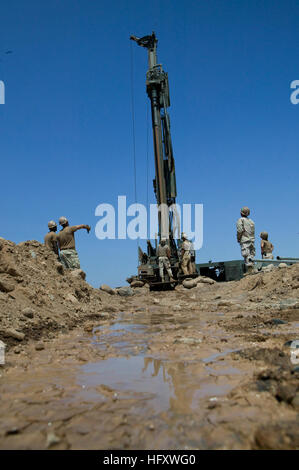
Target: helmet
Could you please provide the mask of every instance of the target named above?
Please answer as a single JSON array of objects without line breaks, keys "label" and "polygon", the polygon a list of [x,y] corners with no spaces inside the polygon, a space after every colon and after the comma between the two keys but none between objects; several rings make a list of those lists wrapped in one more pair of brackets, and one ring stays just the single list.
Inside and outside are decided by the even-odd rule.
[{"label": "helmet", "polygon": [[261,232],[260,235],[261,238],[265,240],[269,239],[268,238],[268,232]]},{"label": "helmet", "polygon": [[242,216],[248,216],[250,213],[250,209],[246,206],[245,206],[241,208],[241,212],[240,210]]},{"label": "helmet", "polygon": [[48,222],[48,228],[53,228],[57,227],[57,225],[55,221],[52,220]]},{"label": "helmet", "polygon": [[181,237],[183,239],[187,239],[187,236],[185,232],[182,232]]},{"label": "helmet", "polygon": [[66,225],[68,223],[68,219],[65,217],[63,216],[59,218],[59,224],[62,226]]}]

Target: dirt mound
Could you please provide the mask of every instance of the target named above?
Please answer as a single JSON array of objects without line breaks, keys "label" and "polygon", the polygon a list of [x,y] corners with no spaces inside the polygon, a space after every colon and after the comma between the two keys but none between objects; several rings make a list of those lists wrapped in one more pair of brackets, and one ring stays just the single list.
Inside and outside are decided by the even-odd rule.
[{"label": "dirt mound", "polygon": [[89,319],[101,318],[103,313],[111,315],[119,309],[119,299],[113,301],[109,295],[91,287],[85,280],[85,273],[80,270],[69,271],[65,270],[54,254],[45,246],[36,241],[28,241],[17,244],[0,238],[0,338],[8,347],[22,341],[44,337],[53,337],[53,332],[67,330]]},{"label": "dirt mound", "polygon": [[[263,321],[271,321],[272,317],[294,322],[299,316],[299,264],[263,273],[248,276],[240,281],[217,283],[198,282],[193,289],[186,289],[181,285],[174,291],[162,293],[163,300],[159,293],[150,293],[147,287],[132,287],[112,292],[119,295],[112,295],[107,291],[92,288],[85,280],[85,273],[80,270],[67,271],[48,248],[36,241],[28,241],[17,244],[0,238],[0,338],[9,346],[29,339],[52,338],[53,332],[67,330],[89,319],[94,320],[110,316],[122,310],[122,305],[129,306],[135,304],[143,307],[154,302],[160,303],[175,310],[188,309],[193,310],[199,308],[203,311],[233,311],[246,312],[254,311],[257,316],[267,313]],[[253,327],[261,322],[261,318],[236,319],[235,328]],[[130,302],[131,294],[139,294],[134,296]]]}]

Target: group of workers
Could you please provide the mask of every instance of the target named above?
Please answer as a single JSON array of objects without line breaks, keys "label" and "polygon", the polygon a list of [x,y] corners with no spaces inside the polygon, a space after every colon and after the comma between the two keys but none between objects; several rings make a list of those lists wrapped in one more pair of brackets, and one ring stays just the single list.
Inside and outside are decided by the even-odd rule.
[{"label": "group of workers", "polygon": [[82,224],[78,225],[70,226],[67,217],[59,217],[59,223],[62,228],[57,234],[57,226],[56,222],[52,220],[48,222],[49,232],[45,235],[44,240],[45,245],[52,251],[57,255],[63,266],[67,269],[80,269],[80,263],[77,251],[76,250],[74,233],[78,230],[82,229],[86,229],[89,234],[91,226]]},{"label": "group of workers", "polygon": [[[241,253],[244,258],[245,264],[247,268],[247,272],[249,273],[253,272],[255,252],[255,224],[249,217],[250,213],[250,209],[247,207],[243,207],[240,212],[241,217],[237,220],[237,240],[240,245],[241,249]],[[268,233],[264,231],[260,233],[261,243],[261,253],[262,259],[273,259],[273,253],[274,247],[272,243],[268,240]]]},{"label": "group of workers", "polygon": [[[196,269],[193,257],[194,250],[192,244],[188,239],[186,233],[183,232],[181,235],[180,254],[180,266],[182,271],[184,275],[190,275],[196,273]],[[157,252],[159,267],[159,272],[162,283],[165,279],[164,274],[164,267],[168,274],[170,282],[174,280],[171,268],[170,261],[171,254],[169,246],[166,243],[166,239],[162,238],[158,247]]]},{"label": "group of workers", "polygon": [[[78,225],[70,226],[67,217],[59,217],[59,223],[62,228],[57,234],[57,225],[55,221],[51,220],[48,224],[49,231],[44,238],[45,245],[51,249],[58,257],[63,265],[67,269],[80,269],[80,263],[77,251],[76,251],[74,234],[77,230],[86,229],[89,234],[91,226],[82,224]],[[240,212],[241,217],[237,220],[237,240],[240,245],[242,254],[248,273],[253,272],[255,252],[255,223],[249,218],[250,210],[248,207],[243,207]],[[196,273],[194,254],[192,243],[188,239],[186,233],[183,232],[181,236],[180,253],[180,266],[184,275],[188,275]],[[166,239],[162,238],[157,250],[160,278],[163,283],[165,279],[165,269],[169,277],[170,282],[174,281],[170,263],[171,253],[169,246]],[[260,236],[261,240],[261,255],[263,259],[273,259],[273,254],[274,246],[268,239],[268,232],[261,232]]]},{"label": "group of workers", "polygon": [[[253,273],[254,259],[256,253],[255,246],[255,223],[249,218],[250,210],[248,207],[243,207],[240,212],[241,217],[237,220],[237,240],[240,245],[242,254],[246,267],[247,273]],[[180,256],[180,266],[184,275],[189,275],[195,273],[196,271],[195,265],[192,259],[192,244],[188,239],[186,234],[182,233],[181,251]],[[169,247],[166,243],[166,239],[162,239],[158,248],[157,253],[159,264],[159,272],[162,283],[165,278],[164,267],[167,272],[170,280],[170,282],[173,281],[173,276],[170,263],[170,259],[171,255]],[[260,233],[261,243],[261,253],[262,259],[273,259],[273,254],[274,246],[268,239],[268,233],[264,231]]]}]

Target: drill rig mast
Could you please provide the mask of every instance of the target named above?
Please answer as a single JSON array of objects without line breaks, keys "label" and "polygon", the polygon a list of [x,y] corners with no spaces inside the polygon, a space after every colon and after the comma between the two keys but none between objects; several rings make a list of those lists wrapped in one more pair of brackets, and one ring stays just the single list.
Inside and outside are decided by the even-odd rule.
[{"label": "drill rig mast", "polygon": [[[131,35],[130,39],[135,41],[138,45],[147,49],[148,53],[148,70],[146,76],[146,91],[151,103],[151,108],[154,150],[155,164],[155,178],[153,181],[154,190],[158,207],[158,239],[166,238],[171,254],[170,260],[173,277],[178,278],[179,270],[179,261],[178,248],[174,238],[175,209],[177,192],[176,187],[175,165],[174,161],[170,129],[170,121],[168,111],[170,104],[168,78],[168,74],[163,70],[162,65],[157,63],[157,39],[153,31],[152,35],[145,36],[141,38]],[[154,249],[149,240],[147,243],[147,255],[139,248],[139,257],[138,276],[140,279],[148,281],[150,285],[157,284],[169,284],[172,288],[175,284],[169,282],[163,283],[160,282],[157,256],[156,257],[157,243]],[[171,206],[174,210],[168,210]]]}]

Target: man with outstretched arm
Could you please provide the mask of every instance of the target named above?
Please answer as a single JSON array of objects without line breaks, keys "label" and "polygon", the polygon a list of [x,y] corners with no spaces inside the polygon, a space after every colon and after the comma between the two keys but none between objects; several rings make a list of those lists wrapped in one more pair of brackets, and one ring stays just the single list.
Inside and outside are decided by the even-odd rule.
[{"label": "man with outstretched arm", "polygon": [[62,227],[62,229],[57,235],[57,239],[60,251],[60,256],[61,262],[66,269],[80,269],[80,263],[79,259],[78,254],[75,247],[75,240],[74,233],[78,230],[82,229],[86,229],[89,234],[91,226],[82,224],[80,225],[69,226],[69,223],[66,217],[59,217],[59,223]]}]

